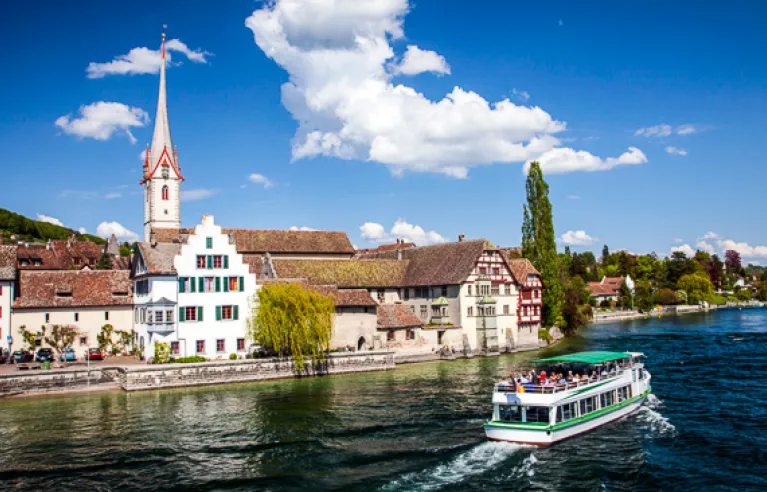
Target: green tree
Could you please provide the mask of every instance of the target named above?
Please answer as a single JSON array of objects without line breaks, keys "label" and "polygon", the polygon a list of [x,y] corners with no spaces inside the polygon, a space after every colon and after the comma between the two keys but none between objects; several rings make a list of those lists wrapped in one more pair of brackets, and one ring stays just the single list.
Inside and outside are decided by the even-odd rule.
[{"label": "green tree", "polygon": [[654,307],[654,299],[650,282],[646,280],[640,280],[635,283],[634,302],[636,307],[643,312],[648,312]]},{"label": "green tree", "polygon": [[592,314],[592,310],[588,302],[590,294],[583,279],[579,276],[575,276],[570,279],[565,289],[564,302],[562,310],[562,317],[565,323],[560,323],[560,328],[566,336],[572,336],[583,326],[588,322]]},{"label": "green tree", "polygon": [[296,371],[303,371],[306,355],[311,355],[313,364],[325,361],[331,337],[335,306],[331,297],[306,288],[298,283],[264,285],[254,297],[254,310],[249,322],[249,334],[252,339],[282,356],[292,355]]},{"label": "green tree", "polygon": [[634,305],[633,300],[633,294],[626,284],[625,279],[620,286],[619,295],[619,302],[622,307],[629,309],[633,309]]},{"label": "green tree", "polygon": [[605,268],[610,264],[610,258],[611,258],[609,249],[607,245],[605,244],[602,249],[601,262],[602,267]]},{"label": "green tree", "polygon": [[739,291],[736,296],[737,297],[739,301],[743,302],[750,301],[752,297],[752,293],[750,289],[744,288]]},{"label": "green tree", "polygon": [[131,249],[128,243],[126,242],[121,245],[119,249],[119,253],[121,257],[127,257],[131,255]]},{"label": "green tree", "polygon": [[545,287],[543,291],[542,321],[544,326],[552,326],[560,314],[564,296],[563,289],[559,279],[559,271],[551,204],[548,197],[549,187],[544,179],[542,171],[538,162],[532,162],[528,174],[526,182],[526,190],[527,204],[523,206],[522,244],[523,256],[531,261],[541,274]]},{"label": "green tree", "polygon": [[64,353],[65,349],[72,346],[76,338],[80,333],[76,326],[68,325],[61,325],[55,324],[50,326],[50,335],[45,335],[44,340],[49,346],[54,349],[58,356],[63,361],[63,365],[66,365],[66,360],[60,356]]},{"label": "green tree", "polygon": [[[655,303],[663,306],[679,304],[680,299],[673,290],[666,288],[662,288],[655,293],[654,298]],[[686,299],[686,293],[685,295],[685,301]]]},{"label": "green tree", "polygon": [[713,284],[711,282],[707,274],[698,272],[691,274],[687,274],[681,277],[677,284],[679,289],[687,293],[687,302],[690,304],[698,304],[699,302],[707,300],[714,292]]},{"label": "green tree", "polygon": [[767,302],[767,271],[760,276],[759,284],[756,295],[757,299],[764,302]]},{"label": "green tree", "polygon": [[96,264],[95,268],[98,270],[111,270],[113,267],[112,260],[111,256],[106,253],[106,250],[99,258]]}]

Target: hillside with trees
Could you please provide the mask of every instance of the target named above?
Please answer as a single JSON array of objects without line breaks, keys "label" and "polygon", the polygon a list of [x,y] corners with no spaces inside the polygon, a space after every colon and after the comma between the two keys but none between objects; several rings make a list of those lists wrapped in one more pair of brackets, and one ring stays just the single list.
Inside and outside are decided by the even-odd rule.
[{"label": "hillside with trees", "polygon": [[35,242],[45,242],[49,239],[58,240],[63,240],[68,239],[73,233],[78,241],[90,241],[99,244],[106,244],[105,239],[89,234],[81,234],[77,231],[71,229],[46,222],[34,220],[8,210],[0,208],[0,231],[4,242],[8,243],[13,241],[12,236],[15,236],[15,240]]}]

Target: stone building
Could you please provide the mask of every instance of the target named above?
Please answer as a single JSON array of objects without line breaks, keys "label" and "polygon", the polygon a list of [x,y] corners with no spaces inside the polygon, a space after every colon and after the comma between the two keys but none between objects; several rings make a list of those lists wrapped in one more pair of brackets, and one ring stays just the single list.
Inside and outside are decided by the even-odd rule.
[{"label": "stone building", "polygon": [[0,347],[9,348],[10,344],[6,341],[8,336],[13,336],[11,329],[11,322],[12,306],[14,298],[14,292],[17,270],[17,245],[0,245]]}]

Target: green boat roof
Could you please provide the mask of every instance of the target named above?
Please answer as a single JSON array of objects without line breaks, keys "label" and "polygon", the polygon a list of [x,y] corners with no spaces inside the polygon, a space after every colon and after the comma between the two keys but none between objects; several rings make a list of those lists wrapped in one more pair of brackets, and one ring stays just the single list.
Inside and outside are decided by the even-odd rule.
[{"label": "green boat roof", "polygon": [[536,363],[565,362],[593,364],[597,364],[631,357],[631,353],[623,352],[597,351],[589,351],[587,352],[581,352],[532,361]]}]

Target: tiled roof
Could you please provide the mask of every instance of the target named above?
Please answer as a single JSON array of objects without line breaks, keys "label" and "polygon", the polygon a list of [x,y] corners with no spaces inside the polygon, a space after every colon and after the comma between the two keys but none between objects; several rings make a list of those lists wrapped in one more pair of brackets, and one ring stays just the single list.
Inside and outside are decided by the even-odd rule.
[{"label": "tiled roof", "polygon": [[522,247],[510,247],[508,248],[501,248],[501,251],[507,259],[509,258],[514,259],[523,258],[522,251]]},{"label": "tiled roof", "polygon": [[179,229],[173,228],[155,228],[151,231],[154,235],[154,241],[161,243],[177,242],[180,240],[184,240],[190,233],[194,232],[194,229],[184,228]]},{"label": "tiled roof", "polygon": [[416,247],[416,244],[412,242],[395,242],[397,243],[379,245],[378,247],[359,250],[356,252],[359,254],[371,254],[388,251],[395,251],[399,249],[405,249],[413,247]]},{"label": "tiled roof", "polygon": [[624,277],[604,277],[602,281],[598,282],[589,282],[588,286],[592,296],[610,296],[619,295],[621,287],[624,281]]},{"label": "tiled roof", "polygon": [[406,287],[437,285],[452,285],[462,283],[471,273],[474,266],[484,251],[488,249],[495,249],[491,243],[484,239],[477,239],[404,249],[399,251],[390,251],[369,255],[364,255],[360,258],[396,258],[400,252],[403,260],[408,260],[409,265],[400,285]]},{"label": "tiled roof", "polygon": [[341,288],[369,288],[396,287],[400,285],[408,264],[408,261],[384,260],[308,260],[272,259],[278,277],[286,279],[305,279],[309,284],[318,285],[335,285]]},{"label": "tiled roof", "polygon": [[17,245],[0,245],[0,280],[15,280],[17,260]]},{"label": "tiled roof", "polygon": [[174,257],[180,252],[181,245],[176,243],[158,243],[154,245],[146,242],[139,242],[138,246],[142,256],[147,266],[149,273],[156,274],[174,274],[175,270],[173,262]]},{"label": "tiled roof", "polygon": [[517,284],[525,285],[528,275],[535,275],[540,277],[540,273],[528,259],[524,258],[516,258],[510,257],[506,251],[502,249],[502,253]]},{"label": "tiled roof", "polygon": [[251,274],[256,274],[257,278],[262,278],[262,271],[264,263],[264,259],[262,255],[254,254],[243,254],[242,257],[245,264],[249,265],[249,270]]},{"label": "tiled roof", "polygon": [[372,298],[367,290],[363,289],[350,289],[348,290],[338,290],[335,301],[337,306],[349,306],[370,307],[377,306],[377,304]]},{"label": "tiled roof", "polygon": [[380,304],[377,309],[377,325],[378,329],[393,329],[419,327],[424,326],[420,319],[410,312],[408,305],[402,304]]},{"label": "tiled roof", "polygon": [[124,270],[57,270],[53,271],[20,271],[19,297],[15,301],[14,308],[51,307],[129,305],[133,302],[129,272]]},{"label": "tiled roof", "polygon": [[[19,270],[58,270],[79,269],[87,266],[93,268],[104,251],[105,246],[88,241],[77,241],[71,239],[67,240],[52,240],[45,244],[36,243],[20,244],[18,250]],[[117,256],[113,256],[113,269],[130,269],[130,259],[124,260]],[[26,261],[27,265],[22,265],[21,261]]]}]

